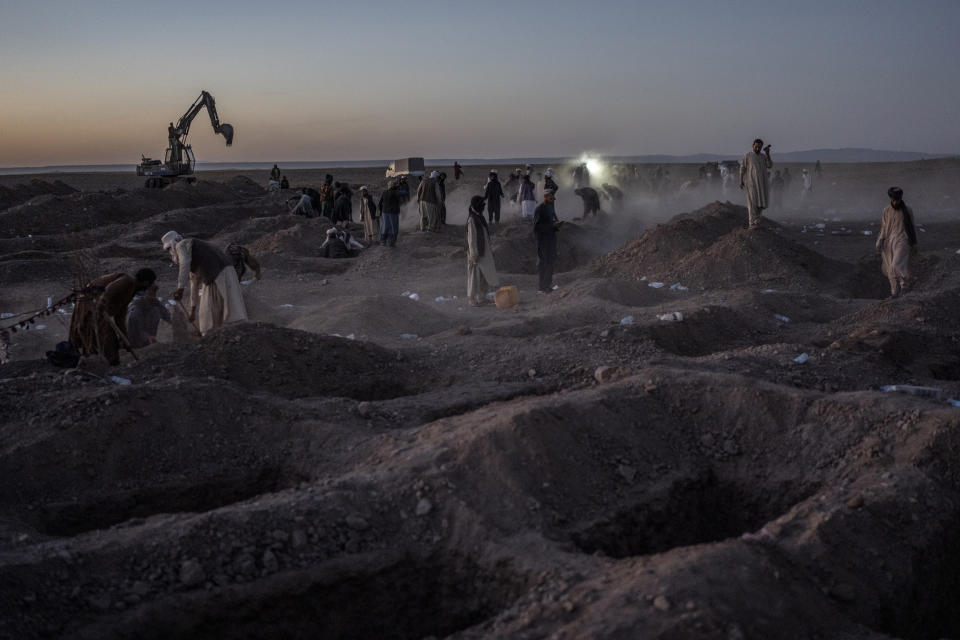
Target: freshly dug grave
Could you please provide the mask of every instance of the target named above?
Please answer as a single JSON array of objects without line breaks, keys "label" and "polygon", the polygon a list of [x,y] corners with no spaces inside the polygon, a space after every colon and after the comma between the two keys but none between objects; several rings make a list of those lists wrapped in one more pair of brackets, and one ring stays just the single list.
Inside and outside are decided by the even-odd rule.
[{"label": "freshly dug grave", "polygon": [[293,328],[317,333],[336,334],[343,336],[353,335],[357,338],[376,337],[391,343],[405,338],[422,337],[433,335],[456,326],[456,321],[423,301],[415,301],[403,295],[381,295],[356,297],[304,315],[292,323]]}]

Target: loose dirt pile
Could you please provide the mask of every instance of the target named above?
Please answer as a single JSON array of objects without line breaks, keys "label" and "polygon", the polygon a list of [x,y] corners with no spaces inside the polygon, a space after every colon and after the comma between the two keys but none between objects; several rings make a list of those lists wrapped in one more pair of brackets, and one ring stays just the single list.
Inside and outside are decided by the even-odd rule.
[{"label": "loose dirt pile", "polygon": [[[66,334],[67,315],[44,316],[43,327],[15,334],[13,361],[0,367],[0,597],[0,637],[659,638],[934,638],[958,636],[960,496],[960,411],[946,400],[960,397],[959,223],[926,221],[912,289],[891,301],[877,263],[869,221],[835,221],[824,212],[784,215],[759,230],[745,230],[746,210],[717,202],[632,236],[623,233],[641,220],[667,219],[669,211],[632,210],[562,228],[556,291],[537,295],[536,248],[530,227],[507,207],[490,243],[503,283],[520,287],[518,307],[467,306],[465,231],[461,224],[419,234],[411,207],[403,217],[397,248],[372,246],[343,261],[316,257],[329,222],[288,215],[283,194],[268,193],[246,177],[223,175],[223,182],[180,183],[159,191],[71,191],[32,184],[0,212],[0,313],[36,308],[63,285],[64,267],[80,246],[96,255],[103,270],[156,269],[164,300],[175,286],[176,270],[158,244],[169,228],[220,244],[242,242],[264,266],[262,279],[242,285],[251,322],[228,326],[192,343],[174,343],[165,324],[156,343],[112,368],[57,369],[41,356]],[[482,187],[485,171],[457,183],[449,220],[463,220],[462,201]],[[380,184],[383,171],[332,172],[349,183]],[[887,384],[929,387],[918,395],[882,391]]]},{"label": "loose dirt pile", "polygon": [[230,381],[252,392],[260,391],[288,398],[310,397],[320,395],[332,397],[348,397],[361,400],[382,399],[414,393],[420,388],[416,366],[404,366],[402,356],[373,344],[277,327],[259,322],[225,327],[193,344],[153,347],[142,360],[124,370],[124,375],[147,382],[159,372],[170,371],[187,378],[216,378]]},{"label": "loose dirt pile", "polygon": [[848,265],[828,258],[782,236],[779,224],[768,222],[759,229],[744,229],[745,208],[717,202],[693,213],[675,217],[670,223],[659,225],[608,255],[597,260],[594,265],[596,272],[603,276],[677,283],[702,289],[716,289],[763,283],[794,289],[836,281],[852,271]]},{"label": "loose dirt pile", "polygon": [[18,184],[12,187],[0,186],[0,211],[42,196],[71,194],[77,191],[73,188],[57,179],[51,183],[33,178],[28,184]]}]

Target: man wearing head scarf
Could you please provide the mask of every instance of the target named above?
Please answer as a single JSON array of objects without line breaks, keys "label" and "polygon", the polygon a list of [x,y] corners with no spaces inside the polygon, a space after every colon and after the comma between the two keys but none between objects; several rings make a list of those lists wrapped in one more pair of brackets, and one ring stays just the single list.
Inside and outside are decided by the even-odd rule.
[{"label": "man wearing head scarf", "polygon": [[395,247],[399,230],[399,217],[401,206],[401,196],[398,189],[398,183],[395,181],[389,181],[387,189],[381,195],[378,206],[381,215],[380,234],[380,245],[386,246]]},{"label": "man wearing head scarf", "polygon": [[537,206],[536,197],[536,187],[529,174],[524,174],[521,180],[517,198],[521,205],[521,214],[523,218],[529,221],[533,218],[535,210]]},{"label": "man wearing head scarf", "polygon": [[136,294],[145,290],[155,282],[157,276],[152,269],[139,269],[133,277],[122,273],[114,273],[102,276],[88,283],[77,297],[69,328],[68,339],[82,355],[101,354],[112,365],[118,365],[120,347],[129,346],[126,323],[128,309]]},{"label": "man wearing head scarf", "polygon": [[554,181],[552,169],[548,168],[544,175],[544,189],[552,189],[555,197],[559,189],[558,184]]},{"label": "man wearing head scarf", "polygon": [[190,291],[189,320],[196,323],[201,335],[205,335],[211,330],[228,323],[243,321],[248,319],[239,282],[232,260],[221,250],[211,243],[195,238],[184,238],[175,231],[168,231],[161,239],[163,248],[169,252],[174,263],[179,266],[178,287],[173,297],[175,301],[181,301],[185,290],[189,285]]},{"label": "man wearing head scarf", "polygon": [[341,238],[336,228],[329,228],[326,233],[326,239],[320,248],[320,257],[334,259],[345,258],[349,257],[349,252],[347,246]]},{"label": "man wearing head scarf", "polygon": [[367,243],[376,241],[379,234],[377,226],[377,206],[369,192],[367,186],[360,186],[360,214],[364,229],[364,239]]},{"label": "man wearing head scarf", "polygon": [[500,219],[501,201],[504,196],[503,190],[498,178],[496,169],[491,169],[484,190],[484,198],[488,212],[489,220],[490,224],[494,222],[499,223]]},{"label": "man wearing head scarf", "polygon": [[555,210],[555,197],[553,192],[549,189],[544,192],[543,201],[536,209],[533,217],[534,233],[537,241],[538,257],[538,272],[539,278],[538,289],[539,293],[550,293],[553,289],[553,273],[557,255],[557,239],[556,234],[564,222],[558,220]]},{"label": "man wearing head scarf", "polygon": [[769,199],[768,170],[773,166],[770,154],[771,145],[763,146],[763,141],[759,138],[754,140],[751,151],[745,155],[739,169],[739,187],[746,190],[749,228],[756,228],[762,221],[762,211],[769,206]]},{"label": "man wearing head scarf", "polygon": [[418,187],[417,194],[417,202],[419,203],[420,213],[419,229],[422,231],[437,231],[439,220],[440,205],[442,201],[442,196],[437,180],[439,173],[435,170],[430,173],[428,177],[423,179]]},{"label": "man wearing head scarf", "polygon": [[876,250],[880,252],[883,272],[888,278],[891,289],[891,297],[897,297],[905,292],[910,275],[910,258],[917,244],[917,237],[914,225],[912,209],[906,205],[902,198],[903,190],[897,187],[892,187],[887,191],[891,202],[883,211],[880,231],[876,243]]},{"label": "man wearing head scarf", "polygon": [[469,303],[475,307],[487,301],[487,293],[499,284],[490,241],[488,225],[483,215],[485,201],[484,196],[477,195],[472,197],[467,220],[468,267],[467,272],[467,295]]}]

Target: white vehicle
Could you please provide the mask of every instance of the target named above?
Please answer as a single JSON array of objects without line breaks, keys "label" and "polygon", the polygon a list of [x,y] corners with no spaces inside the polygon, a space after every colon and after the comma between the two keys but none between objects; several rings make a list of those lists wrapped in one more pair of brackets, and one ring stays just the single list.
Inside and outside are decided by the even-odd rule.
[{"label": "white vehicle", "polygon": [[385,174],[387,178],[402,176],[424,176],[425,170],[424,158],[420,157],[411,157],[394,160],[388,167]]}]

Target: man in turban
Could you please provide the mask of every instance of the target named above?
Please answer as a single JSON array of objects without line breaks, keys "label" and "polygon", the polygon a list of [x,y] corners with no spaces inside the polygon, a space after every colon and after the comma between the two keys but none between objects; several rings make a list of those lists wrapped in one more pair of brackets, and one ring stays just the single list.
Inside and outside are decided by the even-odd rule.
[{"label": "man in turban", "polygon": [[179,266],[178,287],[173,297],[175,301],[181,301],[188,285],[190,289],[189,320],[196,323],[201,335],[205,335],[211,330],[224,324],[247,320],[247,315],[239,282],[233,262],[221,249],[210,243],[196,238],[184,238],[175,231],[168,231],[161,239],[164,250],[168,251],[174,263]]},{"label": "man in turban", "polygon": [[917,237],[914,225],[912,209],[904,203],[902,188],[892,187],[887,191],[891,202],[882,212],[881,229],[876,242],[876,248],[881,256],[882,270],[889,280],[891,291],[891,297],[897,297],[904,293],[910,277],[910,258],[917,244]]},{"label": "man in turban", "polygon": [[759,138],[754,140],[751,151],[745,155],[739,169],[739,186],[746,191],[749,223],[750,228],[758,227],[762,219],[762,211],[769,206],[768,169],[772,168],[772,161],[770,155],[770,145],[763,146],[763,141]]}]

